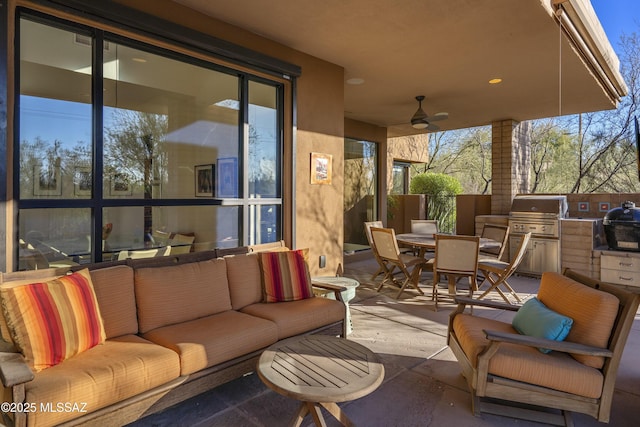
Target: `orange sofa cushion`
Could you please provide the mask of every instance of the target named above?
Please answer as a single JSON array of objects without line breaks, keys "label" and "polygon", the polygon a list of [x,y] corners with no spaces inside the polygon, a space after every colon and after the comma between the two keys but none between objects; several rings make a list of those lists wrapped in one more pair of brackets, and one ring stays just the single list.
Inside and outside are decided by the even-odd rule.
[{"label": "orange sofa cushion", "polygon": [[134,273],[131,267],[124,265],[95,269],[90,272],[103,321],[107,339],[129,334],[137,334],[138,330],[138,325],[134,287]]},{"label": "orange sofa cushion", "polygon": [[[87,414],[79,411],[83,409],[90,413],[165,384],[179,377],[179,357],[174,351],[154,344],[136,335],[128,335],[105,341],[103,345],[94,347],[55,366],[38,373],[33,381],[26,383],[26,402],[36,402],[39,410],[28,414],[28,426],[46,427],[56,425]],[[79,405],[76,411],[64,410],[56,410],[58,402]],[[50,409],[39,406],[49,404],[55,405]]]},{"label": "orange sofa cushion", "polygon": [[145,333],[154,329],[200,318],[231,309],[231,305],[227,279],[226,264],[222,258],[212,260],[165,267],[140,268],[135,270],[135,292],[138,309],[138,320],[140,333]]},{"label": "orange sofa cushion", "polygon": [[277,341],[277,329],[275,324],[270,321],[235,311],[231,310],[190,321],[155,329],[143,335],[147,339],[175,351],[180,357],[181,375],[187,375],[198,371],[269,346]]},{"label": "orange sofa cushion", "polygon": [[246,255],[230,255],[225,257],[231,302],[233,310],[239,310],[248,305],[261,302],[263,298],[262,283],[262,278],[258,256],[257,254],[248,254]]},{"label": "orange sofa cushion", "polygon": [[270,320],[277,325],[278,335],[279,340],[303,333],[313,329],[319,328],[345,319],[346,312],[344,303],[331,299],[319,297],[313,297],[307,299],[288,302],[283,302],[275,304],[271,303],[259,303],[250,305],[240,310],[244,313]]}]

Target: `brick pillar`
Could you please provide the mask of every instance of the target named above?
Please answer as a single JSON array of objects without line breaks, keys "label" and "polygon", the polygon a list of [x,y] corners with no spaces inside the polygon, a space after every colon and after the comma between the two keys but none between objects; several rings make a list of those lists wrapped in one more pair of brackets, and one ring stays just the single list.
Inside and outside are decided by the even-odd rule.
[{"label": "brick pillar", "polygon": [[519,122],[512,120],[503,120],[492,122],[492,184],[491,213],[495,215],[508,214],[510,210],[512,200],[517,193],[528,193],[530,177],[530,122]]}]

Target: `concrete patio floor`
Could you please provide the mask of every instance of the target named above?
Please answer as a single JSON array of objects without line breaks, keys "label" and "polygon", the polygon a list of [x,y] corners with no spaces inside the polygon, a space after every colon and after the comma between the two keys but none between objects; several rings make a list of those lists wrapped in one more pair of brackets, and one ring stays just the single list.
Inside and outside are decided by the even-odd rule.
[{"label": "concrete patio floor", "polygon": [[[345,259],[344,276],[356,279],[361,283],[356,296],[350,303],[353,331],[348,338],[364,345],[379,355],[385,366],[385,378],[383,384],[373,393],[357,400],[340,404],[346,414],[357,426],[454,426],[458,427],[507,426],[538,426],[543,424],[486,414],[476,418],[471,411],[470,395],[455,358],[446,344],[446,336],[448,317],[454,305],[441,303],[437,312],[433,311],[433,304],[428,297],[418,295],[415,290],[408,290],[396,301],[394,289],[384,287],[380,293],[376,292],[377,284],[369,279],[377,267],[372,257],[359,254]],[[130,426],[207,426],[214,427],[259,426],[266,427],[287,425],[298,406],[298,402],[275,393],[262,384],[256,374],[250,374],[156,414],[143,418]],[[637,426],[640,422],[640,315],[637,316],[620,365],[609,425],[614,427]],[[522,298],[536,295],[539,279],[515,276],[510,282]],[[575,426],[606,426],[589,416],[573,413]],[[505,312],[481,313],[508,320],[512,314]],[[328,426],[340,425],[334,418],[325,413]],[[304,427],[314,425],[308,416],[303,423]],[[428,272],[422,279],[429,280]],[[423,285],[425,292],[431,288]]]}]

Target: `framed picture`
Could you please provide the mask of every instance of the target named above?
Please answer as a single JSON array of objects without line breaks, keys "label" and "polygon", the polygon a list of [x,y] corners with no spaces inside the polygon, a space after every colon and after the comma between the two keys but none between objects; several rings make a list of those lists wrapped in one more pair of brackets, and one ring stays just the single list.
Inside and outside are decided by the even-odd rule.
[{"label": "framed picture", "polygon": [[62,187],[60,166],[49,165],[44,167],[41,165],[36,165],[34,168],[34,195],[39,196],[62,196]]},{"label": "framed picture", "polygon": [[238,198],[238,163],[237,158],[229,157],[231,158],[221,158],[217,159],[217,172],[218,176],[217,185],[218,183],[217,192],[217,198]]},{"label": "framed picture", "polygon": [[132,189],[129,177],[126,173],[114,173],[111,178],[110,187],[110,195],[115,196],[125,196],[132,195]]},{"label": "framed picture", "polygon": [[310,180],[311,184],[331,184],[332,174],[332,155],[312,152],[311,155],[311,171]]},{"label": "framed picture", "polygon": [[200,165],[195,166],[195,197],[213,197],[215,186],[215,181],[214,183],[215,175],[215,165],[212,164]]},{"label": "framed picture", "polygon": [[74,194],[77,196],[91,196],[92,192],[92,172],[91,167],[87,166],[75,167],[73,180],[74,184]]}]

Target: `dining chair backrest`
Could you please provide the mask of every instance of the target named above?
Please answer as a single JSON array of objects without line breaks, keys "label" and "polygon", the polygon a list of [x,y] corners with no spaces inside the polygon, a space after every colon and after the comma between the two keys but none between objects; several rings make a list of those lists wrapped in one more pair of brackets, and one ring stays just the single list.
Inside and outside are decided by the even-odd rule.
[{"label": "dining chair backrest", "polygon": [[118,260],[129,259],[127,258],[134,259],[150,258],[160,255],[158,254],[167,255],[170,250],[170,245],[169,247],[140,250],[124,250],[120,252],[118,256]]},{"label": "dining chair backrest", "polygon": [[494,256],[498,259],[501,259],[507,245],[510,229],[508,225],[504,225],[485,223],[480,237],[492,239],[501,244],[499,247],[490,247],[481,249],[481,253]]},{"label": "dining chair backrest", "polygon": [[431,235],[439,233],[437,220],[431,220],[411,219],[411,233],[420,234]]},{"label": "dining chair backrest", "polygon": [[527,247],[531,237],[532,233],[528,232],[522,236],[521,242],[515,255],[510,261],[509,266],[505,270],[504,277],[508,277],[512,275],[518,267],[522,261],[527,251]]},{"label": "dining chair backrest", "polygon": [[375,249],[380,257],[392,261],[400,261],[400,253],[394,229],[390,228],[382,228],[372,227],[371,229],[372,239],[375,245]]},{"label": "dining chair backrest", "polygon": [[480,237],[476,236],[450,235],[440,234],[436,234],[436,246],[434,264],[434,271],[442,273],[451,273],[471,275],[475,275],[477,270]]},{"label": "dining chair backrest", "polygon": [[384,228],[382,221],[370,221],[368,222],[364,222],[365,232],[369,244],[373,250],[374,246],[374,243],[372,237],[371,229],[372,227],[379,228]]}]

